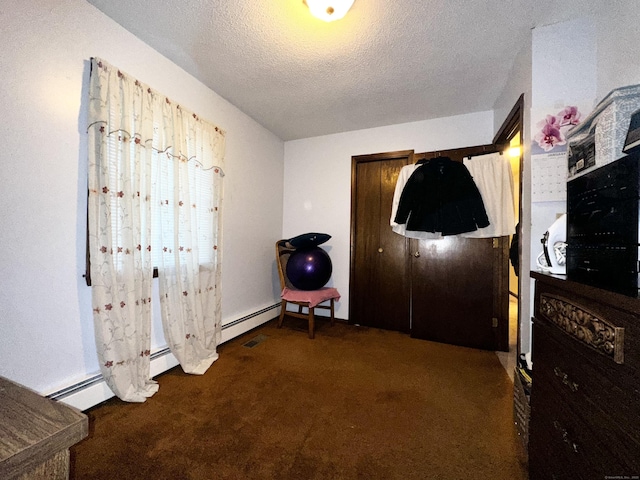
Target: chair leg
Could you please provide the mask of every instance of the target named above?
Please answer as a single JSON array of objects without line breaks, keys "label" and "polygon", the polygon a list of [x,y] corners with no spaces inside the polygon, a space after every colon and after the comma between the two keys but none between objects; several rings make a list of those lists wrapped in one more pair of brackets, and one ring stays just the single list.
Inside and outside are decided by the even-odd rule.
[{"label": "chair leg", "polygon": [[282,300],[281,303],[281,312],[279,318],[278,325],[277,323],[277,328],[281,328],[282,326],[286,310],[287,301],[286,300]]},{"label": "chair leg", "polygon": [[333,326],[334,326],[335,321],[334,312],[334,301],[333,297],[330,301],[330,325]]},{"label": "chair leg", "polygon": [[314,321],[315,323],[314,314],[314,310],[313,306],[308,308],[309,328],[309,333],[308,335],[310,339],[314,339]]}]

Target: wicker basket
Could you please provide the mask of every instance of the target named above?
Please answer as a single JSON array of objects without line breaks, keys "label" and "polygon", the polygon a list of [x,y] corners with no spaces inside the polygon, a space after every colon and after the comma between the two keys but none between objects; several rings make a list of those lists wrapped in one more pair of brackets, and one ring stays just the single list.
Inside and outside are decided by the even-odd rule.
[{"label": "wicker basket", "polygon": [[524,386],[525,379],[523,379],[517,367],[514,376],[514,406],[513,415],[518,434],[522,441],[525,451],[528,446],[530,410],[529,397],[526,392]]}]

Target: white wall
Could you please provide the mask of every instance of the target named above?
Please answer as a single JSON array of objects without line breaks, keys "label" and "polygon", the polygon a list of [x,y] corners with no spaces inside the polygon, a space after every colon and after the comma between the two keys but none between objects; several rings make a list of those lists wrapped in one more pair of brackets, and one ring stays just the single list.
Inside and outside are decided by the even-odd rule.
[{"label": "white wall", "polygon": [[[531,281],[527,267],[530,262],[531,184],[530,139],[531,81],[532,75],[532,54],[531,43],[528,43],[518,54],[510,72],[507,82],[494,105],[494,130],[497,132],[506,119],[518,98],[524,93],[524,110],[521,140],[523,146],[521,179],[522,196],[521,200],[520,239],[522,247],[521,254],[521,273],[519,279],[518,301],[519,309],[518,321],[519,327],[520,345],[525,347],[521,351],[528,351],[530,343],[530,320],[531,316],[530,305],[530,287]],[[518,191],[513,193],[518,196]]]},{"label": "white wall", "polygon": [[482,112],[471,114],[363,130],[285,142],[285,175],[283,213],[283,239],[307,232],[329,233],[333,237],[323,246],[331,256],[333,265],[333,274],[329,285],[337,288],[343,297],[336,306],[336,317],[348,320],[350,246],[351,156],[413,149],[416,153],[491,143],[493,136],[493,112]]},{"label": "white wall", "polygon": [[530,104],[531,84],[531,45],[529,42],[519,51],[513,64],[505,84],[493,107],[494,111],[494,119],[493,128],[496,133],[502,125],[515,104],[521,95],[525,94],[525,113],[528,109]]},{"label": "white wall", "polygon": [[[532,104],[534,109],[572,104],[587,103],[591,109],[613,89],[627,85],[640,84],[640,31],[638,27],[640,20],[640,8],[636,0],[621,0],[604,5],[596,15],[534,29],[532,43],[533,47]],[[557,214],[566,211],[566,202],[532,203],[531,258],[531,268],[535,269],[535,257],[540,251],[540,238],[555,219]]]},{"label": "white wall", "polygon": [[[593,17],[586,17],[551,25],[537,28],[532,31],[532,113],[529,144],[536,128],[536,123],[543,117],[543,113],[555,114],[567,105],[588,105],[588,110],[581,109],[586,116],[595,103],[597,70],[596,63],[596,29]],[[566,201],[531,202],[530,243],[530,270],[537,270],[536,259],[542,248],[540,241],[544,233],[556,219],[558,214],[566,213]],[[530,296],[529,313],[533,313],[533,290],[535,286],[532,280],[529,292]],[[530,351],[530,345],[523,341],[522,351]],[[523,318],[523,328],[530,328],[530,323]],[[532,163],[531,168],[536,168]]]},{"label": "white wall", "polygon": [[601,101],[611,90],[622,86],[640,84],[640,13],[640,5],[637,0],[617,0],[613,2],[607,2],[607,6],[597,18],[597,98]]},{"label": "white wall", "polygon": [[[90,291],[82,277],[85,266],[86,190],[86,98],[90,56],[99,56],[226,130],[227,138],[223,212],[223,325],[276,303],[273,242],[282,233],[283,173],[284,143],[261,126],[83,0],[26,0],[0,6],[1,29],[0,110],[1,165],[0,186],[0,374],[45,394],[67,386],[98,372],[94,343]],[[154,349],[164,346],[158,315],[154,315]]]}]

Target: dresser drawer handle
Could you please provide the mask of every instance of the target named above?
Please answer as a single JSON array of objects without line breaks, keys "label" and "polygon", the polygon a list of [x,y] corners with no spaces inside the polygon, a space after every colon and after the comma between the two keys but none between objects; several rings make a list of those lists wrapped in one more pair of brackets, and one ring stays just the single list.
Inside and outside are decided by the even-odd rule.
[{"label": "dresser drawer handle", "polygon": [[555,376],[559,378],[565,386],[566,385],[572,392],[576,392],[578,389],[578,384],[575,382],[569,380],[568,374],[564,373],[560,368],[556,367],[554,367],[554,372]]},{"label": "dresser drawer handle", "polygon": [[570,440],[568,432],[558,421],[554,420],[553,424],[556,430],[562,435],[562,439],[564,443],[565,443],[571,447],[574,453],[578,453],[578,445]]},{"label": "dresser drawer handle", "polygon": [[624,364],[624,327],[619,327],[604,318],[593,313],[570,300],[550,294],[539,293],[539,306],[536,313],[545,320],[542,324],[548,321],[575,340],[585,344],[619,364]]}]

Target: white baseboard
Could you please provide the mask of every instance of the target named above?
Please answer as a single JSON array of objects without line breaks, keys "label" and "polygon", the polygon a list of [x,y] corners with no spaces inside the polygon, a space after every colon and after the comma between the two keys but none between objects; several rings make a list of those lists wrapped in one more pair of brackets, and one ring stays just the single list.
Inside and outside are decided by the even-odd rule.
[{"label": "white baseboard", "polygon": [[[105,401],[114,396],[113,392],[109,388],[99,373],[77,384],[68,386],[46,396],[83,411]],[[279,315],[279,303],[222,325],[222,344],[245,333],[263,324]],[[178,365],[178,361],[167,347],[152,354],[150,364],[152,378]]]}]

